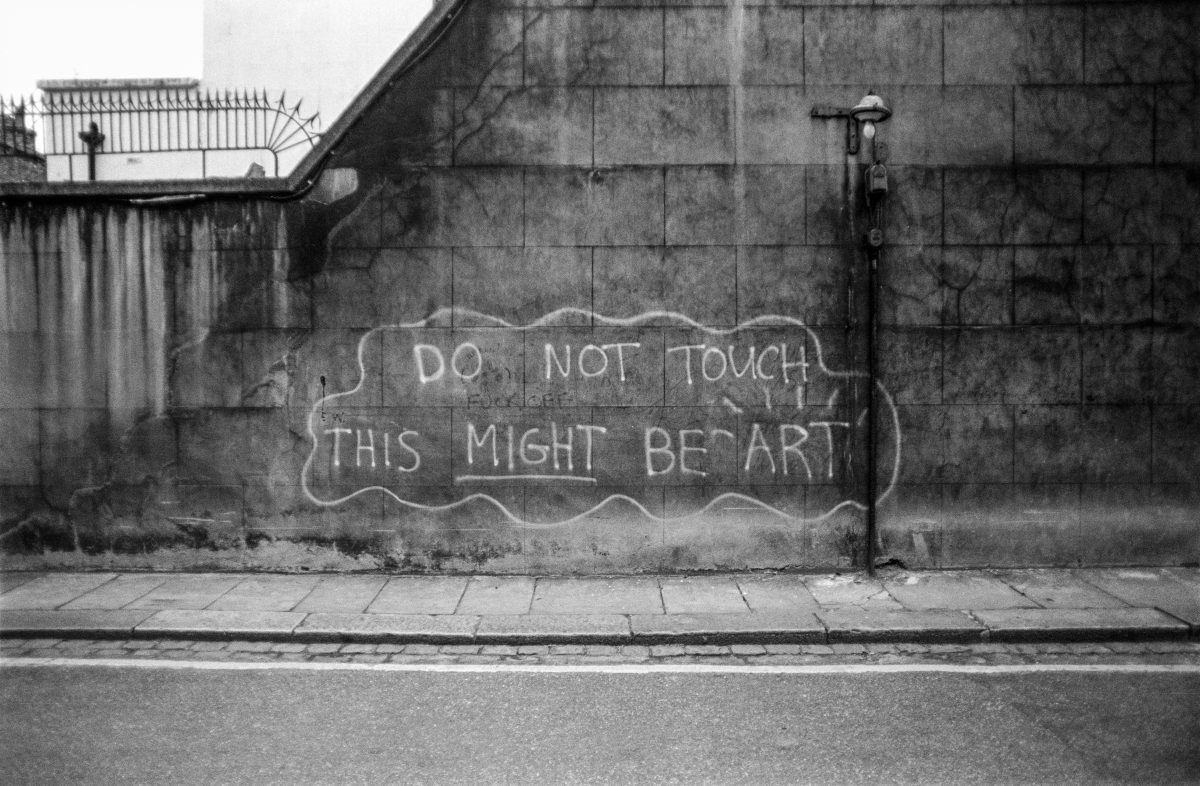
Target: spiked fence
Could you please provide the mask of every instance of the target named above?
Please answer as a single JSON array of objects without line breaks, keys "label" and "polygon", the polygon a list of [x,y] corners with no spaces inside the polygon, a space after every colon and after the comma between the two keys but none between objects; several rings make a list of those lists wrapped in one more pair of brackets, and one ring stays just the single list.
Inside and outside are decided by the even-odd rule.
[{"label": "spiked fence", "polygon": [[[315,145],[320,135],[318,114],[305,115],[299,101],[290,105],[283,95],[273,99],[264,91],[232,91],[199,93],[193,90],[128,90],[112,91],[85,90],[43,93],[40,97],[0,98],[0,156],[36,152],[49,156],[89,153],[84,137],[94,123],[103,140],[98,152],[128,154],[189,151],[268,150],[274,154],[278,171],[278,155],[295,147]],[[31,150],[35,133],[39,141],[38,150]]]}]

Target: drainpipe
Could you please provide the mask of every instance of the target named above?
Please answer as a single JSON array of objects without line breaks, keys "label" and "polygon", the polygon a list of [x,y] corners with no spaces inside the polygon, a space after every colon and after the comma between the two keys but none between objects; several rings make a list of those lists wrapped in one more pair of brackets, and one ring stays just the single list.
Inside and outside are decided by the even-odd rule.
[{"label": "drainpipe", "polygon": [[[814,106],[810,112],[813,118],[846,118],[846,149],[849,156],[857,155],[864,138],[870,147],[869,163],[863,172],[864,180],[862,185],[868,216],[868,229],[864,241],[867,258],[867,328],[866,371],[868,388],[866,406],[866,534],[865,562],[868,575],[874,576],[878,553],[877,498],[876,416],[877,368],[876,360],[877,326],[877,292],[878,266],[884,241],[882,229],[883,205],[888,189],[887,171],[885,166],[886,146],[875,142],[876,124],[890,118],[891,110],[872,90],[853,107],[847,108],[825,105]],[[853,230],[853,210],[850,219]]]}]

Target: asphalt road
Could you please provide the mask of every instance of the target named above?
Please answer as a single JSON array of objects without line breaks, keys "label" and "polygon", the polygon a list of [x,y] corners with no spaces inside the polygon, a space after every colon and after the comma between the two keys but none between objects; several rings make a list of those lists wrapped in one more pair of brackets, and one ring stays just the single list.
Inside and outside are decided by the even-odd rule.
[{"label": "asphalt road", "polygon": [[860,784],[1200,783],[1200,674],[1055,673],[669,674],[443,673],[262,670],[216,671],[76,667],[10,668],[0,669],[0,772],[5,784],[371,783]]}]

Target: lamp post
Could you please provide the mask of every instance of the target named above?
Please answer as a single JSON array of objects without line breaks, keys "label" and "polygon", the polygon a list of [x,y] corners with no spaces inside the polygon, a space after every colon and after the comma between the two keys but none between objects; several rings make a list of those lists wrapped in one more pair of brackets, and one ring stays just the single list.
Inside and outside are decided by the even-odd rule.
[{"label": "lamp post", "polygon": [[90,123],[88,131],[79,133],[79,138],[83,141],[87,148],[88,164],[88,177],[89,181],[96,181],[96,152],[103,144],[106,138],[104,134],[99,131],[97,123],[93,121]]}]

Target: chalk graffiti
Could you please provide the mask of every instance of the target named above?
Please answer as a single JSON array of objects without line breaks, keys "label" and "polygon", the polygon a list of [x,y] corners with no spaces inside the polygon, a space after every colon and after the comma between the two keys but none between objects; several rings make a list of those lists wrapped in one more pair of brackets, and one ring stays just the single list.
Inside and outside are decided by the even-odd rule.
[{"label": "chalk graffiti", "polygon": [[[629,503],[649,518],[667,522],[700,515],[719,507],[762,510],[792,521],[818,521],[846,508],[865,509],[865,500],[850,494],[805,517],[759,499],[755,489],[820,485],[828,489],[849,489],[862,474],[854,462],[866,447],[862,437],[867,382],[861,373],[828,369],[817,334],[793,317],[763,316],[731,328],[710,328],[674,312],[650,312],[622,320],[576,309],[562,309],[520,327],[470,310],[442,309],[421,322],[378,327],[362,337],[357,350],[358,380],[353,389],[322,396],[308,415],[308,431],[312,444],[302,471],[302,490],[313,504],[333,507],[365,493],[381,492],[412,509],[439,512],[480,500],[494,505],[508,521],[525,526],[559,526],[576,522],[615,502]],[[888,392],[877,383],[874,390],[890,461],[882,460],[880,502],[890,495],[898,477],[901,449],[898,416]],[[715,497],[690,509],[656,516],[632,490],[696,487],[714,489]],[[487,489],[500,487],[553,497],[553,521],[531,521]],[[573,497],[571,487],[597,490]]]}]

